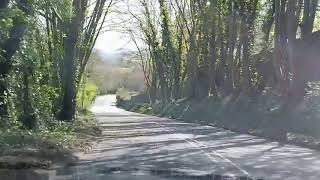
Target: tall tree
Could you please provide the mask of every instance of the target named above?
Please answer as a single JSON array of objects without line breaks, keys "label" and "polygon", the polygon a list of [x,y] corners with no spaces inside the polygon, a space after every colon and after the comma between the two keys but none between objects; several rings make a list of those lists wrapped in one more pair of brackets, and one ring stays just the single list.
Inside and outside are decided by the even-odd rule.
[{"label": "tall tree", "polygon": [[87,4],[87,0],[73,0],[74,15],[67,24],[66,36],[64,43],[64,62],[63,81],[64,79],[63,88],[63,95],[62,108],[60,113],[60,119],[67,120],[71,121],[75,115],[76,97],[76,84],[75,80],[76,76],[76,62],[78,57],[77,52],[79,48],[79,43],[80,33],[82,29]]},{"label": "tall tree", "polygon": [[[27,29],[27,21],[24,17],[30,16],[32,12],[32,7],[31,3],[27,0],[17,0],[16,2],[18,10],[22,13],[20,16],[13,17],[13,24],[11,30],[10,28],[9,36],[4,42],[0,44],[0,115],[1,119],[6,119],[8,116],[8,102],[7,97],[8,91],[7,86],[8,86],[7,82],[7,78],[12,69],[12,58],[19,49],[19,46]],[[8,6],[9,1],[5,0],[0,5],[0,10],[2,11],[9,7]],[[5,18],[4,16],[0,18]]]},{"label": "tall tree", "polygon": [[[63,93],[62,104],[60,114],[60,119],[65,120],[71,121],[75,115],[76,105],[76,98],[77,88],[81,80],[87,64],[91,53],[95,43],[102,29],[108,13],[114,1],[110,0],[108,4],[106,0],[100,0],[96,1],[92,4],[90,0],[74,0],[72,4],[73,9],[74,13],[70,19],[66,23],[66,29],[63,29],[66,35],[63,46],[64,47],[63,64]],[[94,9],[92,13],[88,13],[91,5],[94,5]]]}]

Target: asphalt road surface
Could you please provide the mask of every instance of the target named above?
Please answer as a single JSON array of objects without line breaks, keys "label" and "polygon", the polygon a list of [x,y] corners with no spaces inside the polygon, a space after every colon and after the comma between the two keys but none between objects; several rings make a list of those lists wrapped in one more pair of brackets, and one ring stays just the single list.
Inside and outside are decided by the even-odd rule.
[{"label": "asphalt road surface", "polygon": [[320,152],[291,145],[283,144],[256,137],[250,135],[240,134],[213,127],[180,122],[180,121],[132,113],[115,107],[115,96],[99,96],[92,108],[103,128],[103,135],[99,144],[86,154],[79,154],[80,162],[75,167],[58,170],[50,180],[83,179],[98,180],[102,179],[113,180],[137,180],[196,179],[246,179],[245,176],[254,179],[299,180],[320,180]]}]

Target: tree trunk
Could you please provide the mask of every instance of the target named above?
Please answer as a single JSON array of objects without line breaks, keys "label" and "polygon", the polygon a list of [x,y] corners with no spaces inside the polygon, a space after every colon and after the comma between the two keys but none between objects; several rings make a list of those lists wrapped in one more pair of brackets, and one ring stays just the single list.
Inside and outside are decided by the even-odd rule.
[{"label": "tree trunk", "polygon": [[28,68],[24,68],[22,76],[23,76],[23,113],[21,119],[23,126],[30,130],[35,128],[36,126],[36,118],[34,110],[31,102],[30,95],[29,91],[30,91],[29,83],[29,79],[30,75],[28,71]]},{"label": "tree trunk", "polygon": [[[210,69],[209,74],[210,78],[209,83],[210,83],[209,88],[209,94],[213,96],[215,96],[217,95],[216,82],[215,84],[216,74],[216,61],[217,57],[216,44],[216,28],[213,28],[212,31],[209,44],[210,48]],[[215,26],[215,24],[212,25]]]},{"label": "tree trunk", "polygon": [[287,54],[287,43],[288,35],[287,33],[288,31],[286,23],[287,23],[286,5],[288,0],[282,0],[281,1],[281,6],[280,29],[280,52],[281,60],[280,58],[281,66],[281,77],[282,75],[281,90],[283,95],[287,95],[288,91],[290,86],[289,67],[287,59],[288,59]]},{"label": "tree trunk", "polygon": [[174,99],[178,99],[181,98],[181,90],[182,88],[181,83],[183,80],[181,76],[182,76],[181,71],[182,56],[183,42],[183,32],[179,32],[181,33],[178,38],[178,48],[176,57],[177,59],[175,64],[176,64],[175,81],[174,90],[173,88],[174,93],[173,95]]},{"label": "tree trunk", "polygon": [[84,109],[86,108],[84,102],[85,104],[86,92],[87,76],[87,71],[85,70],[83,75],[82,78],[82,89],[81,102],[81,106],[82,110],[86,110]]},{"label": "tree trunk", "polygon": [[243,29],[243,51],[242,62],[243,60],[242,69],[242,75],[243,79],[242,83],[242,90],[245,92],[249,92],[250,87],[251,83],[250,70],[249,72],[250,56],[249,47],[250,43],[249,30],[248,26],[245,22]]},{"label": "tree trunk", "polygon": [[179,62],[177,62],[181,59],[177,57],[174,57],[173,60],[172,64],[173,66],[173,79],[172,96],[174,100],[180,99],[178,98],[180,97],[179,94],[180,78],[180,69]]},{"label": "tree trunk", "polygon": [[75,64],[76,58],[75,60],[76,55],[77,37],[74,37],[76,36],[71,37],[70,36],[66,38],[64,52],[65,50],[64,61],[64,74],[63,78],[64,84],[63,91],[63,99],[61,112],[60,119],[63,120],[72,121],[73,118],[75,114],[76,98],[75,74]]},{"label": "tree trunk", "polygon": [[167,85],[164,72],[163,62],[161,62],[161,57],[158,49],[156,46],[155,53],[155,57],[157,73],[158,78],[159,82],[160,93],[159,93],[161,101],[164,102],[168,101],[167,100]]},{"label": "tree trunk", "polygon": [[[25,21],[18,20],[20,19],[18,18],[14,18],[13,26],[11,30],[10,29],[9,37],[4,43],[0,45],[0,118],[3,120],[7,118],[8,118],[7,91],[8,91],[7,86],[7,77],[11,71],[12,67],[12,58],[18,49],[20,44],[27,29],[27,25]],[[17,4],[19,9],[28,15],[30,15],[30,14],[32,10],[28,0],[21,0],[17,2]],[[7,8],[8,6],[9,1],[6,0],[0,3],[0,9]]]},{"label": "tree trunk", "polygon": [[228,32],[229,30],[228,38],[227,65],[226,74],[225,91],[226,95],[230,95],[233,91],[234,86],[233,77],[234,59],[234,52],[236,43],[237,31],[237,25],[236,18],[234,14],[234,5],[231,1],[229,7],[230,14],[231,13],[229,17]]},{"label": "tree trunk", "polygon": [[250,66],[250,45],[253,41],[254,39],[253,35],[255,19],[256,19],[256,11],[258,3],[258,0],[251,0],[249,6],[248,4],[247,10],[248,14],[246,15],[244,10],[246,9],[242,7],[243,12],[242,13],[242,30],[242,38],[243,48],[242,63],[243,61],[242,68],[243,85],[242,90],[244,90],[248,94],[251,88],[251,74],[249,66]]},{"label": "tree trunk", "polygon": [[[299,19],[296,16],[295,11],[296,13],[296,6],[297,0],[291,0],[288,2],[287,9],[287,24],[288,42],[287,48],[288,52],[288,56],[289,70],[293,75],[296,74],[292,71],[294,71],[293,62],[293,44],[296,38],[297,22],[295,22]],[[290,82],[290,88],[292,85],[291,84]]]},{"label": "tree trunk", "polygon": [[5,124],[5,120],[8,118],[8,114],[7,97],[7,90],[6,77],[5,79],[2,75],[2,77],[0,77],[0,121],[1,119],[0,123],[4,125]]},{"label": "tree trunk", "polygon": [[219,66],[217,70],[217,74],[216,83],[218,89],[222,90],[225,83],[226,66],[226,62],[227,52],[226,43],[224,42],[224,38],[225,36],[223,30],[223,23],[221,20],[221,16],[219,16],[218,25],[219,33],[217,39],[217,44],[219,45],[220,53],[220,62]]},{"label": "tree trunk", "polygon": [[303,15],[303,19],[301,31],[302,37],[303,38],[308,35],[311,31],[310,26],[310,8],[311,0],[304,0],[304,6]]},{"label": "tree trunk", "polygon": [[75,75],[76,70],[76,66],[78,47],[78,43],[80,31],[82,26],[83,14],[82,7],[81,5],[82,1],[78,0],[74,0],[73,5],[75,9],[75,14],[72,18],[70,23],[68,26],[67,36],[64,43],[64,63],[63,80],[64,84],[63,89],[63,97],[61,110],[60,115],[60,120],[72,121],[74,117],[76,108],[76,73]]},{"label": "tree trunk", "polygon": [[303,16],[302,29],[301,27],[302,33],[301,31],[302,37],[303,39],[308,35],[312,33],[313,29],[314,22],[318,0],[304,0],[304,7]]},{"label": "tree trunk", "polygon": [[215,0],[211,0],[211,6],[210,10],[214,11],[213,12],[213,17],[211,23],[211,32],[209,38],[209,51],[210,55],[209,70],[209,95],[214,97],[217,96],[217,86],[215,81],[216,79],[216,72],[217,52],[217,9],[217,1]]},{"label": "tree trunk", "polygon": [[3,0],[1,1],[0,2],[0,9],[3,9],[8,7],[9,1],[10,0]]},{"label": "tree trunk", "polygon": [[281,43],[281,32],[280,34],[281,28],[280,29],[281,23],[281,4],[280,0],[276,0],[274,1],[275,5],[275,29],[274,36],[275,36],[274,43],[274,54],[273,63],[276,75],[277,81],[277,85],[280,86],[281,86],[282,81],[281,66],[281,62],[282,58],[281,54],[284,52],[282,52]]},{"label": "tree trunk", "polygon": [[198,65],[196,52],[195,38],[193,33],[190,38],[190,49],[187,56],[187,85],[186,89],[187,97],[190,98],[195,98],[197,94],[197,75]]},{"label": "tree trunk", "polygon": [[152,104],[156,102],[157,94],[157,76],[156,72],[155,68],[156,70],[155,66],[153,66],[152,77],[151,85],[149,90],[150,98]]},{"label": "tree trunk", "polygon": [[172,79],[170,82],[171,87],[166,87],[166,99],[169,98],[168,95],[172,95],[173,99],[177,99],[178,98],[178,94],[180,82],[180,75],[178,65],[178,60],[176,56],[176,52],[172,42],[172,36],[170,30],[170,19],[168,7],[167,2],[166,0],[159,0],[161,17],[162,33],[162,44],[163,54],[162,59],[170,63],[172,68]]}]

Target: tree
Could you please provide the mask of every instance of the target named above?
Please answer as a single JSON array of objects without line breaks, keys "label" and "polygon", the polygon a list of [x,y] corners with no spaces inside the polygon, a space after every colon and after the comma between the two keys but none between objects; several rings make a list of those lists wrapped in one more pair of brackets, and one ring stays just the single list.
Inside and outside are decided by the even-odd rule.
[{"label": "tree", "polygon": [[[19,49],[19,46],[27,29],[27,22],[26,18],[31,15],[32,11],[32,6],[28,0],[16,0],[17,12],[21,13],[15,17],[11,20],[13,21],[11,29],[9,31],[9,35],[0,45],[0,116],[2,120],[8,118],[8,102],[7,98],[8,90],[6,81],[8,76],[12,69],[12,58]],[[4,0],[0,5],[0,10],[3,11],[7,10],[9,2],[8,0]],[[1,18],[7,18],[2,16]]]},{"label": "tree", "polygon": [[[77,87],[81,79],[84,72],[94,45],[99,34],[102,28],[105,21],[106,17],[113,2],[112,0],[109,3],[109,4],[105,10],[105,6],[107,1],[105,0],[96,1],[94,10],[89,19],[87,23],[86,18],[87,20],[86,13],[90,5],[90,1],[86,0],[74,0],[72,6],[74,10],[74,14],[68,21],[66,27],[66,36],[64,41],[63,74],[63,96],[61,109],[59,118],[62,120],[66,120],[71,121],[75,115],[76,103],[76,99]],[[87,27],[83,27],[87,24],[88,23]]]}]

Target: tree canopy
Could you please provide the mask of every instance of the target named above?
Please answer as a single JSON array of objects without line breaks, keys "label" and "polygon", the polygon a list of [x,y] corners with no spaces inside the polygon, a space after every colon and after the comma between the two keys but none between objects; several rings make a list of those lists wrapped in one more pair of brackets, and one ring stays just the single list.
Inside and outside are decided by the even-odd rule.
[{"label": "tree canopy", "polygon": [[[298,53],[297,47],[304,43],[304,50],[312,44],[307,40],[312,36],[316,37],[317,23],[317,13],[318,1],[314,0],[274,1],[270,0],[260,1],[255,0],[245,1],[234,0],[230,1],[218,0],[207,0],[203,1],[187,0],[180,1],[170,0],[160,0],[156,1],[140,0],[138,2],[141,8],[139,12],[128,5],[128,12],[136,22],[136,26],[129,25],[125,27],[128,33],[132,33],[134,39],[142,39],[144,43],[140,48],[149,54],[141,58],[148,59],[144,62],[149,74],[147,82],[151,101],[158,99],[165,101],[184,97],[193,98],[199,98],[209,96],[223,96],[244,93],[248,95],[259,94],[266,87],[272,87],[284,96],[302,97],[304,93],[302,89],[306,89],[306,82],[311,79],[299,73],[302,65],[318,61],[316,56],[310,57],[310,62],[302,62],[307,53]],[[160,7],[159,11],[154,7]]]}]

